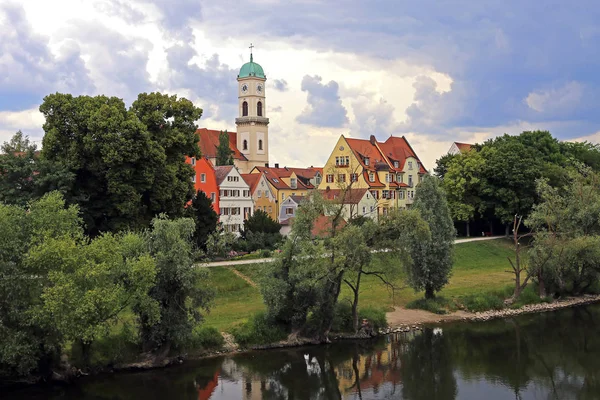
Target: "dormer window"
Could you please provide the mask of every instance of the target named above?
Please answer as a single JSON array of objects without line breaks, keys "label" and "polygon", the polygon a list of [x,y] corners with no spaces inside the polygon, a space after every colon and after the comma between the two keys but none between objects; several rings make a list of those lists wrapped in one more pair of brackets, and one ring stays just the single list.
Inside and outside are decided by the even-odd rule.
[{"label": "dormer window", "polygon": [[394,164],[394,168],[399,168],[399,163],[398,161],[394,161],[393,166]]},{"label": "dormer window", "polygon": [[295,178],[291,178],[290,181],[290,186],[292,189],[296,189],[297,187],[297,179]]},{"label": "dormer window", "polygon": [[370,159],[367,157],[365,157],[364,160],[364,164],[368,166],[369,164],[370,166]]},{"label": "dormer window", "polygon": [[373,172],[372,172],[370,173],[369,174],[369,181],[371,182],[375,182],[375,176]]}]

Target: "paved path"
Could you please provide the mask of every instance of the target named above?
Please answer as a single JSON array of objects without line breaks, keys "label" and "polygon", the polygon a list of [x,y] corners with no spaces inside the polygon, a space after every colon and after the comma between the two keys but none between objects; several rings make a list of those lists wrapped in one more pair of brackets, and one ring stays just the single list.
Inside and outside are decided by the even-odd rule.
[{"label": "paved path", "polygon": [[[263,258],[259,259],[239,260],[232,260],[202,263],[197,264],[197,266],[202,267],[221,267],[252,264],[267,263],[273,262],[276,258]],[[472,238],[456,239],[455,242],[456,244],[472,242],[490,240],[502,238],[506,236],[494,236],[490,237],[478,237]]]}]

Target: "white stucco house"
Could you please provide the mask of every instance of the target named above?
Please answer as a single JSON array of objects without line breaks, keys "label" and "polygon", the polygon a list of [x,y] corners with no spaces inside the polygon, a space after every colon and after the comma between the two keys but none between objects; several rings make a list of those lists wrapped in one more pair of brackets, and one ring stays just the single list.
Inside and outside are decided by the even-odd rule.
[{"label": "white stucco house", "polygon": [[217,166],[215,169],[216,178],[219,189],[219,222],[221,222],[225,231],[235,233],[237,236],[243,227],[243,221],[253,214],[253,200],[251,196],[250,187],[242,177],[237,168],[233,166]]}]

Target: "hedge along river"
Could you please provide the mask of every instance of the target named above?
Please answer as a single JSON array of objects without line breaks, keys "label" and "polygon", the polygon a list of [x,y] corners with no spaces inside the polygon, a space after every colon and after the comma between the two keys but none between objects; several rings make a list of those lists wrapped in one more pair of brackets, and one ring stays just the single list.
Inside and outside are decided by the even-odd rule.
[{"label": "hedge along river", "polygon": [[226,399],[471,399],[600,399],[600,305],[590,305],[556,311],[485,322],[463,322],[427,327],[420,331],[395,334],[368,341],[342,342],[330,345],[253,352],[186,362],[180,366],[143,372],[114,374],[83,378],[68,387],[36,387],[2,394],[3,399]]}]

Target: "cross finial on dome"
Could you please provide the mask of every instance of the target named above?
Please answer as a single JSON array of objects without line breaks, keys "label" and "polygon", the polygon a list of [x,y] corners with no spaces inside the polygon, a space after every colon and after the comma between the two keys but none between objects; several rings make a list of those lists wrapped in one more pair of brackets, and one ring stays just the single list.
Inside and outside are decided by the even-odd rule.
[{"label": "cross finial on dome", "polygon": [[250,61],[253,62],[253,49],[254,47],[252,43],[251,43],[249,47],[251,51],[251,56]]}]

